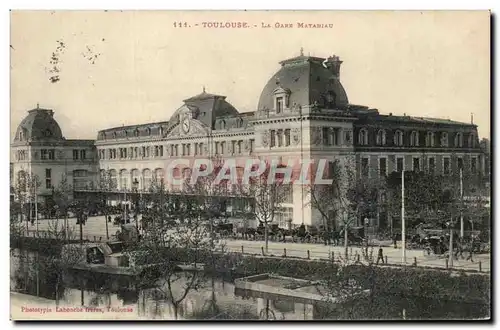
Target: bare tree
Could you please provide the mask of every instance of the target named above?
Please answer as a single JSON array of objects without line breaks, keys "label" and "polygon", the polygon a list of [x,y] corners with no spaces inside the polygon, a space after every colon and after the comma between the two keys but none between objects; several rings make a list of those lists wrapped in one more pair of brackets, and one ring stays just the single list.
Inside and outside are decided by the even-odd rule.
[{"label": "bare tree", "polygon": [[53,189],[53,193],[54,201],[57,207],[56,214],[57,219],[63,218],[63,227],[66,233],[66,241],[69,236],[69,228],[68,219],[69,213],[71,209],[73,201],[73,188],[69,182],[67,176],[63,174],[59,185]]},{"label": "bare tree", "polygon": [[112,180],[110,170],[101,171],[99,178],[97,193],[97,200],[101,205],[102,212],[104,216],[104,220],[106,225],[106,239],[109,239],[108,218],[107,220],[108,214],[108,193],[116,189],[116,181]]},{"label": "bare tree", "polygon": [[359,220],[362,216],[374,212],[378,205],[379,197],[380,193],[383,189],[383,182],[378,179],[371,179],[359,177],[355,171],[355,166],[352,159],[347,158],[342,165],[339,160],[330,161],[328,165],[327,176],[332,182],[328,184],[318,184],[314,174],[312,175],[311,184],[308,185],[307,192],[309,196],[309,203],[313,209],[320,213],[323,223],[327,232],[332,230],[333,224],[340,220],[344,236],[345,258],[348,259],[348,253],[349,231]]},{"label": "bare tree", "polygon": [[249,211],[252,217],[260,222],[264,227],[265,251],[268,254],[269,229],[270,225],[275,221],[278,210],[285,201],[288,194],[287,189],[291,189],[290,185],[284,183],[282,178],[278,176],[273,176],[269,163],[261,174],[257,176],[250,177],[248,183],[239,184],[236,190],[238,195],[244,198],[251,200],[253,204]]},{"label": "bare tree", "polygon": [[[205,206],[199,201],[203,199],[181,191],[177,193],[167,193],[162,183],[157,190],[151,193],[150,200],[150,207],[145,215],[147,223],[144,227],[144,237],[132,247],[134,257],[137,261],[136,268],[145,265],[155,265],[155,277],[144,276],[143,280],[149,282],[155,282],[158,290],[171,302],[174,308],[175,317],[178,318],[179,306],[191,290],[197,290],[204,282],[204,278],[201,272],[197,270],[197,264],[204,260],[201,255],[211,249],[210,235]],[[188,253],[193,264],[194,270],[189,272],[180,273],[176,271],[179,264],[179,256],[175,251]]]}]

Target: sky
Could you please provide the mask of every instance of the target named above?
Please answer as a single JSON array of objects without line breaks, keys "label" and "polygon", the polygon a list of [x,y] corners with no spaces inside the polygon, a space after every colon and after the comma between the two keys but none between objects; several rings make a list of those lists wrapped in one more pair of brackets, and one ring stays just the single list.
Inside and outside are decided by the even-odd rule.
[{"label": "sky", "polygon": [[[168,120],[171,114],[183,104],[182,100],[200,93],[205,86],[207,92],[222,95],[241,112],[256,110],[260,94],[266,83],[280,67],[279,61],[299,55],[302,47],[305,55],[327,57],[335,54],[343,60],[340,78],[351,103],[377,108],[381,113],[446,118],[469,123],[472,112],[481,138],[490,136],[490,20],[488,11],[465,12],[348,12],[298,12],[242,11],[236,12],[98,11],[11,11],[11,140],[20,121],[36,106],[52,109],[66,138],[96,139],[98,130],[112,127]],[[251,28],[203,28],[203,22],[247,22]],[[332,24],[332,28],[297,28],[298,22]],[[54,65],[50,63],[53,51],[56,56],[59,80],[54,83],[49,80]],[[294,24],[294,28],[275,28],[275,23]],[[191,27],[174,27],[175,22],[185,23]],[[262,23],[270,24],[272,28],[262,28]]]}]

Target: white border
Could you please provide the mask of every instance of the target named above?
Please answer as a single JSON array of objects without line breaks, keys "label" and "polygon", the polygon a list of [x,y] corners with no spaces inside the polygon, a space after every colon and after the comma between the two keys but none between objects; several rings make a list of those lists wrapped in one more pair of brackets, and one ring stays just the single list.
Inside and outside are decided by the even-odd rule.
[{"label": "white border", "polygon": [[[78,3],[52,0],[43,2],[43,4],[33,1],[3,1],[2,32],[2,63],[1,67],[3,82],[3,107],[1,124],[5,125],[3,130],[5,137],[2,141],[5,155],[10,147],[10,130],[9,123],[10,119],[9,94],[9,47],[6,46],[9,40],[9,8],[24,9],[158,9],[158,2],[143,0],[139,4],[125,1],[105,3],[101,0],[97,1],[90,0]],[[344,10],[361,9],[367,10],[374,9],[382,10],[407,9],[413,10],[426,9],[447,9],[466,10],[491,9],[498,14],[499,2],[490,0],[461,1],[457,0],[448,2],[432,0],[408,1],[376,1],[378,2],[355,0],[345,1],[341,3],[328,1],[314,2],[315,8]],[[283,3],[258,0],[232,2],[214,1],[206,2],[185,0],[181,2],[169,2],[167,8],[163,2],[163,9],[201,9],[205,8],[220,9],[311,9],[311,3],[302,1],[287,1]],[[6,277],[3,282],[2,319],[5,328],[12,328],[14,324],[8,321],[9,317],[9,290]],[[6,160],[2,163],[2,184],[4,195],[1,199],[4,212],[4,219],[9,219],[5,211],[9,209],[7,203],[8,166]],[[2,251],[2,264],[7,265],[9,260],[8,249],[8,239],[3,239],[5,245]],[[335,324],[336,327],[345,326],[352,328],[371,327],[370,323],[365,326],[346,324]],[[468,328],[467,325],[454,324],[455,328]],[[438,326],[425,325],[430,329],[438,329]],[[500,244],[496,244],[495,253],[498,253]],[[62,326],[71,328],[73,324],[63,324]],[[27,329],[36,327],[33,325],[25,325]],[[3,226],[8,226],[8,221],[2,221]],[[498,33],[495,33],[495,40],[498,44]],[[176,327],[178,324],[169,324],[168,327]],[[265,324],[258,324],[259,327],[266,328]],[[41,327],[52,327],[52,323]],[[496,115],[495,124],[500,120]],[[497,224],[495,235],[500,228]],[[208,326],[219,326],[219,324],[211,324]],[[140,328],[135,325],[130,328]],[[207,323],[200,326],[206,327]],[[7,233],[8,229],[2,232]]]}]

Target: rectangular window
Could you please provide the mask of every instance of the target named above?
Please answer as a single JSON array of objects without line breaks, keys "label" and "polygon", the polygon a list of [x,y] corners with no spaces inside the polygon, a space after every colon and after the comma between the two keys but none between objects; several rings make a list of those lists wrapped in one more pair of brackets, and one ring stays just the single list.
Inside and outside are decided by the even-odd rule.
[{"label": "rectangular window", "polygon": [[202,155],[203,155],[203,143],[200,143],[199,146],[199,154]]},{"label": "rectangular window", "polygon": [[361,160],[361,173],[363,178],[368,178],[369,176],[369,158],[363,157]]},{"label": "rectangular window", "polygon": [[276,111],[277,113],[281,113],[283,109],[283,97],[277,97],[276,100]]},{"label": "rectangular window", "polygon": [[420,158],[416,157],[414,158],[413,159],[413,171],[415,172],[419,172],[420,170]]},{"label": "rectangular window", "polygon": [[55,150],[53,149],[49,149],[48,152],[48,159],[50,160],[54,160],[55,158]]},{"label": "rectangular window", "polygon": [[396,171],[400,173],[403,171],[404,167],[404,158],[400,157],[396,158]]},{"label": "rectangular window", "polygon": [[463,158],[457,158],[457,166],[458,170],[462,170],[461,169],[463,170],[464,167]]},{"label": "rectangular window", "polygon": [[270,146],[273,147],[277,146],[276,145],[276,132],[275,130],[271,130]]},{"label": "rectangular window", "polygon": [[475,157],[471,157],[471,173],[476,174],[477,170],[477,158]]},{"label": "rectangular window", "polygon": [[51,179],[51,169],[46,169],[45,172],[46,189],[48,189],[52,188]]},{"label": "rectangular window", "polygon": [[327,127],[323,127],[322,129],[322,133],[323,145],[327,145],[331,144],[329,142],[329,128]]},{"label": "rectangular window", "polygon": [[127,149],[125,148],[123,148],[124,158],[127,158]]},{"label": "rectangular window", "polygon": [[159,153],[160,157],[163,157],[163,145],[159,146]]},{"label": "rectangular window", "polygon": [[219,142],[215,142],[215,154],[218,155],[219,153]]},{"label": "rectangular window", "polygon": [[381,177],[385,177],[387,174],[387,159],[385,158],[379,158],[379,173]]},{"label": "rectangular window", "polygon": [[242,150],[242,147],[243,141],[239,140],[237,144],[238,148],[237,150],[238,154],[241,154]]},{"label": "rectangular window", "polygon": [[225,142],[221,142],[220,144],[221,148],[220,153],[222,155],[225,153],[226,149]]},{"label": "rectangular window", "polygon": [[79,155],[78,150],[73,150],[73,160],[77,160],[79,159]]},{"label": "rectangular window", "polygon": [[187,149],[187,155],[190,156],[191,154],[191,147],[190,149],[191,144],[188,144],[186,145]]},{"label": "rectangular window", "polygon": [[291,142],[291,131],[290,129],[286,129],[285,132],[285,146],[290,146]]},{"label": "rectangular window", "polygon": [[255,141],[254,139],[250,139],[250,153],[253,153],[254,149],[254,141]]},{"label": "rectangular window", "polygon": [[444,159],[443,157],[443,174],[445,175],[449,175],[450,173],[450,159],[449,157],[445,157]]},{"label": "rectangular window", "polygon": [[282,130],[278,130],[277,135],[278,147],[282,147],[283,145],[283,132]]},{"label": "rectangular window", "polygon": [[158,146],[154,146],[154,156],[157,157],[159,156],[159,153]]},{"label": "rectangular window", "polygon": [[428,170],[430,174],[434,174],[435,172],[435,158],[433,157],[429,157],[428,160]]},{"label": "rectangular window", "polygon": [[80,153],[80,158],[83,160],[87,159],[86,158],[86,150],[81,150]]}]

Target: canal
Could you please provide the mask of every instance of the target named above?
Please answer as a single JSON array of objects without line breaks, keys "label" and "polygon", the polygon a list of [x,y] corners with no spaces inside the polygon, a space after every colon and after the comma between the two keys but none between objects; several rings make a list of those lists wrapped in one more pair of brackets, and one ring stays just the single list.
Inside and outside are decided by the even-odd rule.
[{"label": "canal", "polygon": [[[178,304],[172,304],[165,282],[160,279],[148,287],[138,288],[129,278],[123,277],[111,278],[107,276],[89,280],[83,273],[68,272],[59,284],[54,275],[46,271],[36,271],[37,257],[33,252],[14,250],[11,252],[10,273],[10,290],[57,301],[57,306],[76,307],[83,306],[88,307],[118,309],[136,315],[138,319],[167,320],[173,319],[190,320],[211,319],[244,320],[325,320],[357,320],[418,319],[425,320],[448,319],[481,319],[489,316],[489,306],[450,301],[443,301],[412,297],[404,297],[396,295],[382,295],[357,298],[335,306],[324,303],[310,303],[291,298],[264,294],[259,294],[235,288],[234,279],[204,274],[200,285],[190,290]],[[189,276],[180,273],[172,288],[173,295],[177,301],[184,295]]]}]

